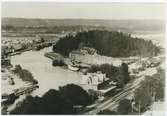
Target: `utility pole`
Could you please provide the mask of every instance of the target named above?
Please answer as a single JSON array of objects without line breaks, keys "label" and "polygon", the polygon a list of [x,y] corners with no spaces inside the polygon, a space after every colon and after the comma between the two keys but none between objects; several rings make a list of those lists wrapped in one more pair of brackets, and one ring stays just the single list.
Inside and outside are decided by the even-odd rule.
[{"label": "utility pole", "polygon": [[139,104],[138,109],[139,107],[138,112],[139,110],[139,116],[141,113],[140,108],[141,110],[140,102],[139,100]]},{"label": "utility pole", "polygon": [[152,88],[152,93],[153,91],[152,96],[152,103],[153,101],[152,108],[152,113],[153,115],[154,105],[155,97],[156,95],[155,88]]},{"label": "utility pole", "polygon": [[135,102],[135,98],[133,94],[131,102],[131,111],[132,113],[134,108]]}]

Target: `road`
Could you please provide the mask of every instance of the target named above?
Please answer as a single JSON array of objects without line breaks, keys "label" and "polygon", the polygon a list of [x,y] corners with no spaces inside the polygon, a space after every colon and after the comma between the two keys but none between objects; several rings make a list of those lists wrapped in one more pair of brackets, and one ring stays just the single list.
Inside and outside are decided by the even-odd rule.
[{"label": "road", "polygon": [[137,75],[136,74],[137,78],[133,80],[126,85],[121,92],[110,98],[109,98],[106,100],[102,102],[96,104],[93,108],[93,109],[90,110],[84,113],[85,114],[94,115],[98,113],[99,111],[107,109],[113,110],[118,106],[119,102],[120,101],[126,97],[131,95],[133,94],[135,89],[137,89],[140,85],[140,83],[144,80],[146,75],[149,75],[150,76],[156,73],[157,72],[156,69],[158,67],[153,67],[155,68],[148,68],[144,71],[142,71],[138,74]]}]

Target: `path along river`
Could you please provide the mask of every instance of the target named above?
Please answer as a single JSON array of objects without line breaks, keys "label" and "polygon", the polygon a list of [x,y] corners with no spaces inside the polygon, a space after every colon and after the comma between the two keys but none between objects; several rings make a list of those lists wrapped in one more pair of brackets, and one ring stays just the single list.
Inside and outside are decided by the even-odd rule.
[{"label": "path along river", "polygon": [[74,83],[79,84],[81,81],[81,74],[79,73],[64,69],[60,67],[53,67],[52,64],[52,60],[44,56],[44,53],[52,51],[52,47],[47,47],[49,48],[45,48],[39,51],[29,51],[25,52],[20,55],[12,56],[11,61],[12,65],[14,66],[19,64],[23,68],[28,70],[33,74],[34,78],[38,80],[39,84],[39,89],[33,92],[33,95],[37,95],[40,96],[42,95],[50,89],[58,89],[59,86],[61,86],[65,85],[69,83]]}]

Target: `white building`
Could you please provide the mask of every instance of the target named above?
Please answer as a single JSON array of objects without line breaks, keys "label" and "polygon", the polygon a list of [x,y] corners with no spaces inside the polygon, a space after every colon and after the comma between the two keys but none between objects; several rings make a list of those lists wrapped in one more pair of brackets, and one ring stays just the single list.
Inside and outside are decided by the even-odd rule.
[{"label": "white building", "polygon": [[102,72],[98,72],[96,73],[87,73],[87,74],[82,76],[82,83],[80,84],[82,84],[84,89],[89,90],[90,89],[97,90],[97,88],[98,84],[99,84],[105,81],[106,77],[106,74],[100,73]]}]

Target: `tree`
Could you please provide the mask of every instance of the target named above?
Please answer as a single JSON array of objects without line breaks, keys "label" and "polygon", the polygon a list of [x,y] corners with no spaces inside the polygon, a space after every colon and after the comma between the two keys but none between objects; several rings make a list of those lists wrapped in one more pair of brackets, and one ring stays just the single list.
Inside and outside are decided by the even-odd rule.
[{"label": "tree", "polygon": [[89,96],[87,92],[80,87],[80,86],[72,84],[69,84],[65,86],[59,88],[59,90],[62,96],[66,99],[72,103],[70,104],[77,105],[81,105],[85,106],[91,103],[91,96]]},{"label": "tree", "polygon": [[118,114],[129,114],[130,113],[132,109],[131,105],[130,100],[126,99],[124,99],[119,102],[118,111],[117,110]]},{"label": "tree", "polygon": [[128,70],[128,65],[125,63],[123,63],[122,63],[120,68],[119,66],[119,69],[116,74],[116,76],[115,76],[118,83],[117,82],[118,86],[118,87],[122,87],[130,81],[130,78]]},{"label": "tree", "polygon": [[155,102],[157,100],[162,100],[164,99],[165,91],[165,74],[164,70],[161,69],[157,69],[157,73],[152,76],[147,76],[144,82],[142,83],[149,88],[151,93],[154,98]]},{"label": "tree", "polygon": [[125,84],[129,82],[130,78],[128,70],[128,65],[126,63],[122,63],[121,68],[121,74],[122,74],[124,79],[123,79]]},{"label": "tree", "polygon": [[160,69],[158,69],[156,74],[155,74],[152,76],[146,76],[144,81],[141,84],[140,88],[138,88],[135,92],[135,101],[137,106],[140,106],[140,109],[138,109],[142,112],[143,111],[154,102],[158,100],[164,100],[165,86],[165,74],[164,70]]},{"label": "tree", "polygon": [[129,82],[130,78],[128,70],[128,65],[126,63],[122,63],[121,67],[116,67],[110,64],[94,65],[89,68],[87,72],[92,73],[99,71],[100,71],[105,74],[106,74],[106,77],[113,81],[117,82],[118,86],[121,87],[122,87]]},{"label": "tree", "polygon": [[25,69],[21,69],[23,68],[19,65],[16,65],[14,70],[12,71],[19,76],[23,81],[28,81],[33,83],[36,84],[38,83],[38,81],[34,79],[34,78],[31,72]]},{"label": "tree", "polygon": [[92,73],[96,73],[94,72],[100,71],[100,69],[99,65],[92,65],[88,70],[87,72]]},{"label": "tree", "polygon": [[45,42],[44,38],[40,38],[40,40],[42,43]]},{"label": "tree", "polygon": [[17,103],[16,108],[9,113],[11,114],[37,114],[40,108],[40,105],[41,99],[38,97],[27,96],[22,102]]},{"label": "tree", "polygon": [[154,81],[156,84],[155,83],[156,87],[155,89],[156,95],[155,96],[155,100],[162,100],[163,102],[165,95],[165,70],[161,69],[160,67],[158,70],[157,68],[157,73],[154,75],[153,76]]},{"label": "tree", "polygon": [[16,65],[14,70],[13,71],[14,73],[18,75],[23,76],[22,67],[20,65]]},{"label": "tree", "polygon": [[33,82],[34,80],[34,78],[31,72],[25,69],[22,70],[23,73],[22,80],[25,81]]},{"label": "tree", "polygon": [[41,109],[39,113],[42,114],[69,114],[74,113],[73,106],[71,103],[72,102],[70,102],[64,98],[62,96],[59,91],[52,89],[50,90],[44,94],[42,98],[42,102],[40,103]]},{"label": "tree", "polygon": [[101,65],[100,66],[100,70],[104,73],[105,73],[108,78],[110,78],[110,79],[115,81],[115,77],[119,69],[117,68],[119,67],[116,67],[110,64],[103,64]]},{"label": "tree", "polygon": [[143,111],[150,105],[151,105],[152,101],[152,95],[150,91],[150,90],[146,84],[141,84],[140,88],[138,88],[135,92],[135,103],[141,113]]}]

